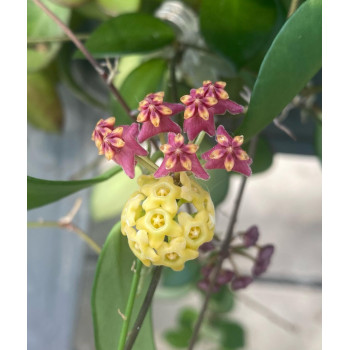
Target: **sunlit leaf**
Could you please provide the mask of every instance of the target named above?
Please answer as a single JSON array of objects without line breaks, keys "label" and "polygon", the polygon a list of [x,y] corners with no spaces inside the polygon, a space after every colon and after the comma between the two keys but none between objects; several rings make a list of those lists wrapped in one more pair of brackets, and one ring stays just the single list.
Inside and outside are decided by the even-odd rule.
[{"label": "sunlit leaf", "polygon": [[[174,30],[169,25],[150,15],[142,13],[131,13],[124,14],[106,21],[101,24],[91,35],[85,44],[88,50],[92,53],[94,57],[113,57],[121,55],[150,52],[161,48],[173,42],[175,38]],[[79,58],[83,57],[81,53],[77,52],[75,57]]]},{"label": "sunlit leaf", "polygon": [[283,109],[317,72],[321,68],[322,60],[321,52],[322,38],[322,7],[321,0],[308,0],[302,4],[298,10],[292,15],[282,28],[269,49],[261,66],[257,80],[254,87],[248,111],[238,132],[243,135],[248,139],[268,125]]},{"label": "sunlit leaf", "polygon": [[92,218],[96,221],[101,221],[117,217],[121,212],[126,202],[134,191],[135,192],[138,188],[137,179],[140,174],[141,176],[141,170],[136,166],[135,173],[135,178],[131,179],[122,171],[108,180],[95,186],[92,191],[91,198],[91,210]]},{"label": "sunlit leaf", "polygon": [[[127,302],[133,275],[131,268],[135,258],[130,249],[127,242],[127,238],[121,234],[119,222],[112,229],[108,236],[98,260],[92,294],[92,311],[96,350],[116,350],[123,320],[118,311],[125,312]],[[155,350],[150,312],[148,313],[133,347],[134,350]],[[136,294],[132,317],[130,321],[131,326],[134,322],[143,302],[149,284],[151,273],[145,273],[141,278],[142,288],[140,288],[140,293]],[[146,272],[145,267],[141,273]]]},{"label": "sunlit leaf", "polygon": [[85,180],[69,181],[55,181],[40,179],[28,176],[27,179],[27,208],[31,209],[45,205],[58,200],[69,195],[103,181],[107,180],[122,170],[120,167],[114,167],[114,168],[97,177],[90,179]]},{"label": "sunlit leaf", "polygon": [[[160,91],[164,91],[165,87],[165,75],[167,71],[167,62],[163,59],[152,59],[142,64],[133,70],[125,79],[120,89],[120,91],[125,100],[132,109],[138,109],[138,104],[148,93]],[[115,98],[112,98],[112,109],[116,119],[117,125],[130,124],[132,121]]]},{"label": "sunlit leaf", "polygon": [[[62,29],[41,9],[31,0],[27,0],[27,33],[28,39],[49,38],[61,36],[63,35]],[[36,71],[46,66],[55,56],[61,46],[61,43],[54,42],[56,43],[37,43],[29,47],[27,51],[27,65],[28,71]],[[63,23],[68,24],[70,18],[71,10],[67,8],[58,5],[48,0],[42,0],[43,4],[58,16]]]},{"label": "sunlit leaf", "polygon": [[60,130],[63,122],[63,113],[60,100],[56,90],[56,82],[52,79],[50,75],[45,72],[38,72],[34,73],[28,73],[27,78],[27,117],[29,122],[34,126],[45,131],[52,132],[56,132]]},{"label": "sunlit leaf", "polygon": [[140,0],[127,0],[129,1],[121,0],[96,0],[96,2],[99,6],[103,12],[111,16],[115,16],[124,13],[137,11],[138,8],[140,4]]}]

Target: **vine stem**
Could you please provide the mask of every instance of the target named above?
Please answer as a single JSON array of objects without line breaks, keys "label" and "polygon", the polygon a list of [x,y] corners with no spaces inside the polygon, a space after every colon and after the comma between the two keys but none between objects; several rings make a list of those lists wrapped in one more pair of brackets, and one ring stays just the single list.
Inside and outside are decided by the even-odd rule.
[{"label": "vine stem", "polygon": [[[214,284],[218,276],[223,263],[227,255],[232,237],[233,235],[234,227],[238,217],[238,213],[242,200],[244,191],[246,184],[248,178],[244,176],[242,178],[238,193],[235,199],[234,204],[234,209],[227,228],[224,239],[221,245],[220,251],[218,255],[218,259],[214,269],[210,276],[210,284],[207,292],[206,293],[204,301],[193,331],[192,337],[189,344],[188,350],[193,350],[193,349],[198,337],[199,331],[204,320],[205,315],[208,307],[211,295],[213,290]],[[251,157],[254,155],[257,141],[257,135],[251,141],[249,149],[249,153]]]},{"label": "vine stem", "polygon": [[123,350],[125,345],[126,340],[129,326],[136,295],[137,290],[140,278],[140,274],[142,267],[142,263],[138,258],[136,264],[136,269],[134,273],[130,290],[130,292],[126,307],[125,316],[121,331],[117,350]]},{"label": "vine stem", "polygon": [[50,10],[39,0],[31,0],[39,7],[59,26],[75,45],[82,53],[100,76],[106,83],[109,88],[118,101],[120,103],[131,119],[135,120],[135,116],[130,108],[118,90],[114,85],[113,82],[109,81],[109,75],[99,64],[93,57],[89,51],[88,51],[84,45],[68,27]]},{"label": "vine stem", "polygon": [[154,293],[159,282],[163,266],[156,266],[154,269],[153,275],[146,295],[139,313],[131,331],[126,344],[124,350],[131,350],[138,335],[145,317],[150,307],[153,297]]},{"label": "vine stem", "polygon": [[40,222],[28,222],[27,225],[28,228],[37,228],[52,227],[61,228],[67,230],[76,234],[86,242],[90,247],[93,250],[99,255],[101,251],[101,247],[93,240],[82,230],[78,227],[72,223],[65,223],[53,221],[42,221]]},{"label": "vine stem", "polygon": [[[52,43],[61,42],[72,41],[70,40],[72,39],[67,36],[60,36],[62,37],[57,36],[55,37],[49,37],[31,38],[27,38],[27,44],[39,44]],[[89,38],[89,34],[75,34],[75,37],[80,40],[86,40]]]}]

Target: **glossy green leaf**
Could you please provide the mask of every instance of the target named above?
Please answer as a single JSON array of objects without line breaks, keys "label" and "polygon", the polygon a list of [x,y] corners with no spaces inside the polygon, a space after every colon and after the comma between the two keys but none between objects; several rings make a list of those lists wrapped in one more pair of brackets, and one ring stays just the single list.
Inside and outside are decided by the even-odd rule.
[{"label": "glossy green leaf", "polygon": [[69,181],[55,181],[40,179],[28,176],[27,177],[27,208],[31,209],[39,207],[56,201],[62,198],[81,190],[89,187],[96,184],[107,180],[122,170],[120,167],[114,167],[114,168],[97,177],[85,180]]},{"label": "glossy green leaf", "polygon": [[[176,37],[173,30],[169,25],[150,15],[142,13],[128,13],[111,19],[103,23],[94,31],[86,42],[87,49],[97,58],[106,57],[113,57],[121,55],[150,52],[162,48],[167,45],[172,43]],[[81,53],[77,51],[76,58],[83,58]]]},{"label": "glossy green leaf", "polygon": [[137,183],[137,178],[142,173],[139,167],[135,167],[135,178],[131,179],[122,171],[108,180],[95,186],[92,191],[90,204],[92,217],[95,221],[101,221],[114,218],[120,214],[126,202],[134,191],[135,192],[139,187]]},{"label": "glossy green leaf", "polygon": [[232,350],[236,349],[243,348],[245,344],[244,329],[238,323],[232,322],[228,320],[222,319],[217,318],[211,323],[213,327],[217,329],[220,334],[220,342],[223,349],[228,350]]},{"label": "glossy green leaf", "polygon": [[[27,0],[27,33],[28,39],[50,38],[64,35],[62,29],[45,13],[31,0]],[[43,68],[49,64],[49,63],[55,56],[61,46],[61,43],[40,43],[30,46],[27,51],[27,65],[28,71],[36,71]],[[48,0],[42,0],[43,3],[63,21],[63,23],[68,24],[71,13],[70,9],[60,6]]]},{"label": "glossy green leaf", "polygon": [[[159,91],[164,91],[165,87],[165,80],[167,69],[167,62],[163,59],[152,59],[142,64],[133,70],[124,81],[120,89],[120,91],[125,100],[132,109],[138,109],[138,103],[149,93]],[[117,125],[130,124],[132,121],[118,102],[113,96],[112,101],[112,108],[113,114],[116,118]]]},{"label": "glossy green leaf", "polygon": [[277,7],[274,0],[203,0],[200,12],[200,23],[201,31],[209,47],[225,56],[238,66],[242,65],[251,59],[266,45],[274,31],[278,15]]},{"label": "glossy green leaf", "polygon": [[237,132],[244,135],[248,139],[260,131],[272,121],[317,72],[321,68],[322,60],[321,52],[322,36],[322,30],[321,26],[322,18],[322,9],[321,0],[308,0],[290,17],[274,40],[261,66],[258,77],[253,90],[248,112],[242,124]]},{"label": "glossy green leaf", "polygon": [[96,2],[103,12],[111,16],[115,16],[124,13],[137,11],[139,7],[140,3],[141,0],[127,0],[129,1],[121,0],[95,0]]},{"label": "glossy green leaf", "polygon": [[[120,227],[120,223],[117,223],[110,232],[104,245],[98,261],[92,293],[92,311],[96,350],[116,350],[123,320],[118,312],[118,308],[123,313],[125,311],[133,274],[131,267],[135,259],[128,245],[126,237],[121,234]],[[148,313],[137,338],[133,350],[155,350],[150,312]],[[136,296],[130,325],[133,325],[139,310],[143,302],[150,281],[151,273],[141,275],[140,283],[144,284]],[[141,273],[146,273],[145,267]]]},{"label": "glossy green leaf", "polygon": [[60,100],[56,90],[56,83],[47,72],[38,72],[34,73],[28,73],[27,78],[27,117],[29,122],[34,126],[45,131],[52,132],[56,132],[61,129],[63,121],[63,113]]},{"label": "glossy green leaf", "polygon": [[315,152],[316,154],[319,158],[322,163],[322,124],[317,122],[314,134],[314,142]]},{"label": "glossy green leaf", "polygon": [[195,283],[199,275],[200,266],[198,260],[193,260],[186,262],[185,267],[182,271],[174,271],[169,268],[164,269],[162,275],[162,285],[165,287],[181,287],[191,283]]}]

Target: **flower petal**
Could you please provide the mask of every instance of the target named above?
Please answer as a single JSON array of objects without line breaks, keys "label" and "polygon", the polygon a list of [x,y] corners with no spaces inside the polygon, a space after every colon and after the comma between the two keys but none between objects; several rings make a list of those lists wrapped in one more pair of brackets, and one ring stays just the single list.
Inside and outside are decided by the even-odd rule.
[{"label": "flower petal", "polygon": [[185,110],[184,115],[184,119],[188,119],[193,117],[194,116],[196,111],[196,107],[195,103],[191,103],[193,104],[188,105]]},{"label": "flower petal", "polygon": [[160,118],[157,112],[153,110],[152,110],[150,114],[150,120],[153,125],[153,126],[158,128],[160,123]]},{"label": "flower petal", "polygon": [[174,150],[173,151],[173,146],[172,146],[169,144],[164,144],[160,146],[160,150],[165,154],[169,154],[173,152]]},{"label": "flower petal", "polygon": [[228,153],[226,157],[224,162],[225,168],[228,172],[232,170],[235,164],[234,159],[232,155],[232,154]]},{"label": "flower petal", "polygon": [[177,161],[177,157],[175,155],[171,155],[166,157],[165,158],[164,160],[165,164],[165,168],[168,170],[173,169]]},{"label": "flower petal", "polygon": [[179,133],[181,132],[181,129],[179,125],[172,121],[169,117],[165,116],[161,118],[160,119],[160,123],[158,127],[156,127],[149,121],[144,122],[142,125],[141,130],[138,136],[139,143],[140,142],[142,142],[151,137],[160,133],[170,132]]},{"label": "flower petal", "polygon": [[209,119],[209,114],[208,110],[205,106],[204,104],[200,103],[198,106],[198,114],[202,119],[207,120]]},{"label": "flower petal", "polygon": [[190,154],[195,154],[197,151],[199,147],[198,145],[194,144],[189,144],[185,145],[181,148],[182,152]]},{"label": "flower petal", "polygon": [[142,123],[146,121],[147,119],[148,121],[149,113],[149,109],[142,109],[140,113],[138,114],[137,118],[137,122]]},{"label": "flower petal", "polygon": [[168,107],[163,104],[159,104],[161,105],[156,106],[156,110],[163,115],[172,115],[172,110]]},{"label": "flower petal", "polygon": [[219,148],[214,150],[210,153],[209,158],[212,159],[219,159],[223,157],[226,152],[226,149],[224,148]]},{"label": "flower petal", "polygon": [[203,119],[198,116],[192,117],[194,118],[186,119],[184,121],[184,131],[188,134],[188,138],[193,141],[201,131],[204,131],[211,136],[215,136],[215,127],[213,114],[211,110],[210,109],[208,110],[209,114],[209,118],[210,119],[206,120]]},{"label": "flower petal", "polygon": [[190,95],[185,95],[181,97],[180,100],[183,104],[188,105],[192,104],[194,102],[194,98]]},{"label": "flower petal", "polygon": [[180,155],[180,160],[181,164],[186,170],[191,171],[192,166],[192,162],[190,158],[187,156],[183,154]]},{"label": "flower petal", "polygon": [[238,135],[240,136],[236,136],[233,138],[232,145],[234,147],[239,147],[243,144],[244,140],[244,136],[242,135]]},{"label": "flower petal", "polygon": [[207,96],[207,97],[202,98],[201,101],[205,106],[210,107],[211,107],[218,103],[218,100],[214,97]]}]

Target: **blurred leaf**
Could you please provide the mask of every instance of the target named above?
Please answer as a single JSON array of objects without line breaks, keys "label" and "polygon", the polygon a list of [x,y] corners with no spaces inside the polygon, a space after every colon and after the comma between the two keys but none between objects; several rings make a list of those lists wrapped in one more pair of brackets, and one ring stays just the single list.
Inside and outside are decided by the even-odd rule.
[{"label": "blurred leaf", "polygon": [[94,187],[92,191],[90,204],[92,217],[95,221],[101,221],[111,219],[117,217],[121,212],[126,202],[134,191],[138,190],[137,177],[142,173],[138,166],[135,169],[135,178],[131,179],[122,171],[108,180]]},{"label": "blurred leaf", "polygon": [[314,142],[315,152],[318,157],[322,163],[322,124],[317,122],[314,135]]},{"label": "blurred leaf", "polygon": [[[160,91],[164,91],[165,87],[165,75],[167,71],[167,62],[163,59],[152,59],[142,64],[133,70],[124,81],[120,89],[121,94],[132,109],[137,109],[139,103],[148,93]],[[112,102],[112,109],[113,113],[116,117],[116,124],[119,125],[130,124],[132,121],[118,102],[113,97]]]},{"label": "blurred leaf", "polygon": [[192,330],[188,328],[182,327],[174,330],[170,330],[166,331],[164,335],[169,344],[176,348],[186,348],[188,345],[192,335]]},{"label": "blurred leaf", "polygon": [[215,328],[221,333],[221,344],[224,350],[231,350],[241,348],[243,348],[245,344],[244,333],[244,329],[237,323],[232,322],[227,320],[217,318],[210,324]]},{"label": "blurred leaf", "polygon": [[140,11],[148,13],[153,14],[160,5],[162,4],[163,0],[141,0],[141,4]]},{"label": "blurred leaf", "polygon": [[178,325],[176,329],[169,330],[164,333],[165,339],[173,346],[177,348],[183,348],[187,347],[191,338],[193,330],[193,327],[196,321],[198,316],[198,312],[191,308],[184,308],[180,310],[180,313],[177,319]]},{"label": "blurred leaf", "polygon": [[200,13],[200,21],[201,31],[209,47],[225,56],[237,65],[241,66],[255,56],[258,52],[267,43],[273,32],[277,18],[277,8],[274,0],[203,0]]},{"label": "blurred leaf", "polygon": [[27,177],[27,204],[28,210],[45,205],[58,200],[69,195],[103,181],[107,180],[122,170],[122,167],[114,167],[114,168],[97,177],[91,179],[74,181],[55,181],[40,179],[28,176]]},{"label": "blurred leaf", "polygon": [[89,2],[75,9],[74,8],[75,12],[84,17],[89,18],[98,19],[96,20],[104,21],[109,19],[109,16],[104,13],[95,1],[92,2]]},{"label": "blurred leaf", "polygon": [[93,0],[50,0],[50,1],[55,3],[58,5],[65,7],[73,8],[78,7],[82,5],[92,1]]},{"label": "blurred leaf", "polygon": [[[106,21],[103,23],[94,31],[86,42],[86,46],[93,56],[98,58],[107,57],[113,57],[121,55],[150,52],[161,48],[173,42],[175,38],[174,30],[168,25],[155,17],[142,13],[132,13],[128,14],[124,14]],[[83,56],[78,50],[75,55],[76,58],[82,58]]]},{"label": "blurred leaf", "polygon": [[124,13],[129,12],[133,12],[137,11],[140,5],[140,0],[127,0],[129,1],[121,0],[95,0],[96,2],[102,10],[103,12],[111,16],[115,16]]},{"label": "blurred leaf", "polygon": [[[136,258],[132,253],[128,245],[126,237],[121,234],[119,222],[112,229],[108,236],[98,260],[93,288],[91,301],[96,350],[117,350],[118,340],[123,321],[117,310],[125,312],[127,302],[133,275],[131,267]],[[150,311],[143,324],[139,334],[133,347],[134,350],[155,350]],[[140,309],[147,291],[151,275],[152,274],[144,275],[145,278],[143,287],[136,296],[133,312],[130,322],[131,326],[135,321],[136,317]]]},{"label": "blurred leaf", "polygon": [[135,69],[141,64],[142,64],[142,59],[145,55],[129,55],[127,56],[121,57],[118,63],[118,73],[115,77],[113,83],[119,90],[125,80],[131,72]]},{"label": "blurred leaf", "polygon": [[261,66],[258,77],[253,90],[248,112],[242,124],[237,132],[244,135],[246,139],[250,138],[269,124],[283,109],[317,72],[321,67],[322,62],[321,51],[321,23],[322,11],[321,0],[308,0],[290,17],[274,40]]},{"label": "blurred leaf", "polygon": [[60,77],[67,85],[71,90],[77,98],[84,102],[85,102],[102,109],[107,109],[107,106],[93,96],[87,93],[86,89],[79,85],[73,76],[71,68],[73,51],[69,45],[64,45],[59,55],[57,60]]},{"label": "blurred leaf", "polygon": [[219,292],[213,294],[210,301],[210,309],[215,312],[220,313],[225,313],[231,311],[234,306],[234,296],[232,292],[228,286],[224,285],[219,291]]},{"label": "blurred leaf", "polygon": [[181,287],[187,284],[191,283],[195,283],[198,275],[199,275],[200,266],[198,260],[193,260],[186,262],[185,267],[182,271],[174,271],[169,268],[164,269],[162,275],[162,286],[167,287]]},{"label": "blurred leaf", "polygon": [[63,118],[63,113],[60,100],[56,90],[56,81],[46,72],[39,72],[35,73],[27,73],[27,117],[29,122],[34,126],[45,131],[56,132],[61,129]]},{"label": "blurred leaf", "polygon": [[[62,36],[63,32],[59,26],[31,0],[27,0],[27,36],[29,39],[42,38],[48,38]],[[61,43],[40,43],[27,49],[27,67],[28,71],[36,71],[45,67],[55,56],[61,46]],[[63,21],[63,23],[68,24],[70,18],[71,10],[57,5],[47,0],[42,0],[43,3]]]},{"label": "blurred leaf", "polygon": [[[265,137],[259,136],[254,157],[253,158],[253,162],[251,166],[252,172],[253,175],[262,172],[266,170],[272,165],[273,161],[273,152],[271,146],[269,142]],[[249,144],[245,145],[244,144],[244,149],[247,150],[249,149]]]}]

